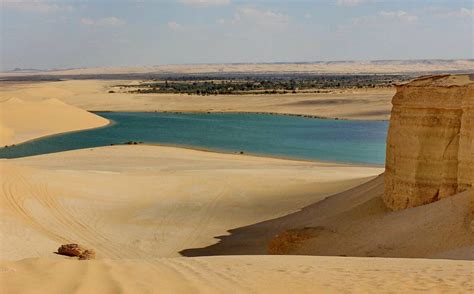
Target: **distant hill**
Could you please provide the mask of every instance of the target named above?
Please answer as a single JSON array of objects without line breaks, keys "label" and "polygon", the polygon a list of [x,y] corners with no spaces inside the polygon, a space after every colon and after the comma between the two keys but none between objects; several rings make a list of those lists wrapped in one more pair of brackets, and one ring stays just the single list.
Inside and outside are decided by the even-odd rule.
[{"label": "distant hill", "polygon": [[49,70],[17,69],[13,71],[1,72],[0,77],[4,78],[37,75],[47,76],[68,77],[87,75],[90,77],[100,78],[100,75],[126,75],[149,74],[179,74],[246,73],[281,73],[332,74],[421,74],[444,73],[459,73],[474,72],[474,59],[454,59],[450,60],[430,59],[423,59],[421,60],[384,60],[362,61],[330,61],[308,62],[300,62],[254,63],[203,64],[175,65],[163,65],[144,67],[108,67],[65,69],[55,69]]}]

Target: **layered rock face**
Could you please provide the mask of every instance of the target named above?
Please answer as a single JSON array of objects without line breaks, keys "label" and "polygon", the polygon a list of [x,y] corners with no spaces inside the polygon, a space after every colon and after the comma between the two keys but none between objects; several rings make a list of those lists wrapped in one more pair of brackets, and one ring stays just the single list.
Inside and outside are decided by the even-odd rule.
[{"label": "layered rock face", "polygon": [[466,190],[471,187],[474,175],[473,145],[474,131],[474,75],[444,75],[422,78],[397,87],[397,92],[392,101],[393,106],[387,142],[387,148],[384,201],[387,206],[394,210],[398,210],[430,203]]}]

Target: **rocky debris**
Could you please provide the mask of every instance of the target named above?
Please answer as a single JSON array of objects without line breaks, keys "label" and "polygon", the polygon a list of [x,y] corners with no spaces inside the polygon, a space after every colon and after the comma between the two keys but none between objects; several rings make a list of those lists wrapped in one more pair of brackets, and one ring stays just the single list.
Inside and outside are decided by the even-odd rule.
[{"label": "rocky debris", "polygon": [[78,244],[66,244],[60,246],[57,251],[58,254],[73,257],[78,257],[80,261],[81,260],[95,259],[96,253],[95,255],[95,251],[91,249],[87,249],[83,247]]},{"label": "rocky debris", "polygon": [[323,234],[332,234],[336,232],[322,226],[317,226],[315,227],[306,227],[298,229],[292,229],[284,231],[280,233],[271,239],[267,247],[267,253],[273,255],[285,255],[293,253],[300,246],[308,240],[319,236]]},{"label": "rocky debris", "polygon": [[387,141],[384,203],[392,210],[398,210],[434,202],[469,189],[472,184],[474,162],[472,152],[472,142],[474,135],[474,75],[442,75],[421,78],[406,84],[397,86],[397,92],[392,101],[393,105]]},{"label": "rocky debris", "polygon": [[89,250],[85,250],[80,256],[79,254],[79,260],[86,260],[95,259],[96,255],[95,251],[94,251],[90,249],[87,249]]},{"label": "rocky debris", "polygon": [[134,145],[143,144],[143,142],[141,141],[128,141],[123,144],[130,145]]},{"label": "rocky debris", "polygon": [[80,256],[86,249],[81,246],[77,244],[64,244],[66,245],[61,245],[58,249],[58,253],[62,255],[71,256]]}]

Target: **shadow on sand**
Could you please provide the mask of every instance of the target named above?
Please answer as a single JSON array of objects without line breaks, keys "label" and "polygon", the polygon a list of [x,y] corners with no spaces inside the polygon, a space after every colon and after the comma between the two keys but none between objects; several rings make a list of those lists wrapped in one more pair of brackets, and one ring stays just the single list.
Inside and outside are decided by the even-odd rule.
[{"label": "shadow on sand", "polygon": [[384,185],[384,178],[383,174],[366,183],[341,193],[328,197],[297,212],[278,218],[230,230],[230,235],[218,236],[219,242],[204,248],[183,249],[180,254],[187,257],[221,255],[250,255],[283,254],[339,256],[416,257],[429,257],[441,255],[453,249],[472,245],[468,219],[470,214],[468,193],[462,193],[434,203],[400,211],[391,211],[386,208],[382,200]]}]

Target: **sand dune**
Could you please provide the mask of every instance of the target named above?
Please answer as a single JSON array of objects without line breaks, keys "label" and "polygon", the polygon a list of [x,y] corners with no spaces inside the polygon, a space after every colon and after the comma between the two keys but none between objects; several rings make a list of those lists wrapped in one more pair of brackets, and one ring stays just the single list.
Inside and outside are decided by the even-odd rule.
[{"label": "sand dune", "polygon": [[385,207],[382,200],[383,190],[383,175],[364,184],[306,207],[300,211],[283,217],[249,226],[231,230],[231,235],[220,237],[221,241],[217,244],[202,249],[189,249],[182,252],[185,256],[251,254],[290,254],[313,255],[351,256],[406,257],[436,257],[474,260],[474,242],[471,228],[470,197],[468,192],[434,203],[406,210],[393,212]]},{"label": "sand dune", "polygon": [[[58,99],[68,104],[90,111],[106,110],[111,111],[162,111],[205,112],[251,112],[282,113],[311,115],[334,118],[342,118],[376,120],[388,120],[391,107],[390,100],[395,92],[395,88],[389,88],[338,90],[333,93],[306,93],[287,95],[233,95],[201,96],[197,97],[184,94],[134,94],[118,92],[113,86],[122,84],[135,83],[135,81],[70,80],[72,81],[5,83],[0,89],[0,101],[4,101],[12,97],[22,97],[23,100],[32,101],[42,100],[46,97]],[[107,93],[113,89],[116,93]]]},{"label": "sand dune", "polygon": [[[208,246],[217,241],[212,236],[223,235],[228,228],[243,226],[288,214],[301,215],[298,208],[316,202],[314,210],[304,209],[306,221],[312,220],[326,210],[334,208],[334,214],[367,214],[367,220],[376,214],[359,198],[366,193],[373,196],[372,190],[380,191],[380,177],[359,188],[354,188],[355,196],[334,196],[319,202],[327,196],[359,185],[381,172],[380,168],[313,163],[196,151],[176,148],[138,145],[134,146],[114,146],[43,155],[27,158],[0,161],[1,173],[0,231],[1,235],[0,293],[191,293],[313,293],[317,291],[328,293],[342,293],[350,289],[351,293],[392,293],[433,291],[442,292],[464,292],[472,290],[472,262],[464,261],[303,256],[231,256],[190,258],[178,257],[178,251],[188,248]],[[52,253],[59,245],[67,242],[77,242],[96,249],[98,260],[86,261],[69,260]],[[252,245],[259,249],[259,239]],[[271,230],[276,230],[280,224],[275,223]]]},{"label": "sand dune", "polygon": [[68,105],[61,101],[55,98],[33,101],[26,101],[16,98],[11,98],[0,103],[0,146],[15,144],[36,138],[63,132],[73,131],[103,126],[109,124],[108,120],[73,106]]},{"label": "sand dune", "polygon": [[[61,243],[76,242],[95,249],[100,257],[119,258],[158,257],[179,256],[179,251],[189,248],[208,246],[216,242],[214,236],[225,234],[227,229],[246,225],[287,214],[334,193],[353,187],[380,173],[382,169],[374,167],[358,167],[336,164],[323,164],[224,154],[156,146],[109,146],[100,148],[80,150],[11,160],[0,161],[2,177],[1,203],[2,221],[0,225],[3,242],[0,259],[13,259],[54,256],[53,252]],[[35,241],[35,247],[25,241],[25,237]]]},{"label": "sand dune", "polygon": [[472,272],[472,262],[441,260],[332,257],[296,256],[227,256],[221,257],[149,259],[147,260],[106,260],[86,261],[39,259],[27,259],[15,262],[0,262],[0,293],[99,293],[103,294],[130,293],[291,293],[468,293],[473,291]]}]

